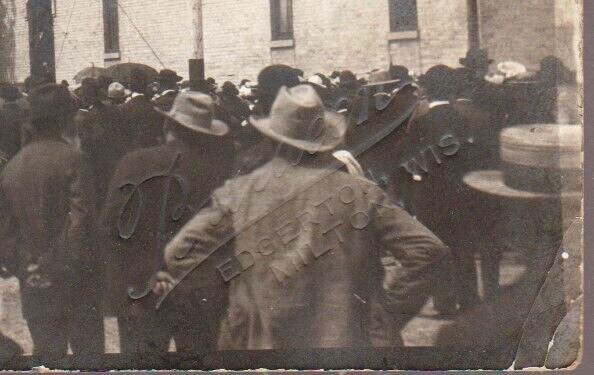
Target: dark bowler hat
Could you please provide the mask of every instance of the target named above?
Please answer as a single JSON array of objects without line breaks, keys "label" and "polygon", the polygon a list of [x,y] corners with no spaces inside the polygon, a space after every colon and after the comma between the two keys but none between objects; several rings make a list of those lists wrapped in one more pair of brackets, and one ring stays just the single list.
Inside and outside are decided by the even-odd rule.
[{"label": "dark bowler hat", "polygon": [[182,80],[184,78],[180,76],[177,73],[172,70],[168,69],[164,69],[159,72],[159,73],[157,77],[157,81],[162,82],[171,82],[176,83]]},{"label": "dark bowler hat", "polygon": [[212,98],[208,95],[197,92],[189,92],[180,92],[175,99],[172,107],[170,111],[166,112],[158,108],[154,108],[158,112],[182,126],[191,130],[206,134],[217,136],[222,136],[226,134],[229,129],[227,125],[221,121],[214,119],[214,103]]},{"label": "dark bowler hat", "polygon": [[418,80],[422,86],[428,86],[432,87],[437,86],[448,85],[452,83],[454,79],[455,75],[455,70],[448,66],[442,64],[438,64],[428,69],[426,73],[420,76]]},{"label": "dark bowler hat", "polygon": [[459,59],[459,63],[464,67],[473,68],[487,66],[494,62],[495,60],[489,59],[487,51],[483,49],[471,48],[466,52],[466,57]]},{"label": "dark bowler hat", "polygon": [[311,85],[299,85],[292,88],[282,87],[273,103],[269,117],[251,117],[250,122],[263,134],[275,140],[312,153],[332,150],[342,142],[347,128],[346,120],[340,115],[324,108],[322,100]]},{"label": "dark bowler hat", "polygon": [[287,65],[278,64],[276,65],[271,65],[266,67],[261,70],[258,76],[258,92],[262,94],[268,94],[274,96],[282,86],[291,87],[297,86],[300,82],[297,70]]},{"label": "dark bowler hat", "polygon": [[51,83],[39,86],[32,91],[28,97],[31,108],[31,120],[53,118],[70,114],[77,110],[76,103],[66,87],[58,84]]}]

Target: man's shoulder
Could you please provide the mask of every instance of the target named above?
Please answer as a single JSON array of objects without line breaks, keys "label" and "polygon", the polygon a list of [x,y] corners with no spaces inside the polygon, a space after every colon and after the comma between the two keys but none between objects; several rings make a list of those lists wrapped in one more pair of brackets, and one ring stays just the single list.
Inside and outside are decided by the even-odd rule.
[{"label": "man's shoulder", "polygon": [[161,172],[171,165],[176,155],[182,152],[177,145],[169,144],[160,145],[138,149],[130,152],[123,156],[118,163],[116,169],[118,171],[117,175],[123,178],[129,178],[133,176],[149,175]]},{"label": "man's shoulder", "polygon": [[138,95],[129,99],[127,102],[123,103],[120,107],[121,110],[124,111],[137,108],[137,107],[141,107],[152,106],[151,100],[146,97],[147,96],[142,95]]},{"label": "man's shoulder", "polygon": [[71,166],[86,160],[86,155],[78,149],[64,141],[48,140],[43,140],[26,144],[4,167],[3,174],[7,175],[24,169],[36,168],[42,170],[53,165],[57,165],[63,167],[64,172]]},{"label": "man's shoulder", "polygon": [[274,173],[278,172],[270,162],[248,174],[227,180],[224,185],[216,190],[214,195],[224,203],[234,205],[233,197],[245,197],[251,192],[278,192],[282,194],[297,195],[323,191],[324,193],[337,194],[346,190],[351,190],[373,199],[377,199],[383,192],[377,184],[364,177],[344,172],[338,169],[319,169],[296,166],[284,172],[282,178]]},{"label": "man's shoulder", "polygon": [[343,191],[346,189],[358,190],[362,191],[364,195],[372,197],[383,194],[383,190],[373,181],[363,176],[358,175],[345,172],[341,170],[339,170],[332,173],[330,177],[332,180],[328,181],[327,185],[328,189],[338,192]]},{"label": "man's shoulder", "polygon": [[[121,165],[132,165],[140,163],[162,164],[169,156],[174,154],[178,149],[170,144],[161,144],[163,145],[158,145],[139,149],[132,151],[123,156],[119,163]],[[147,168],[151,165],[146,165]]]},{"label": "man's shoulder", "polygon": [[27,144],[20,150],[18,154],[29,155],[35,155],[42,154],[48,152],[55,152],[55,157],[60,157],[64,155],[78,157],[83,155],[83,152],[78,149],[73,145],[64,140],[46,139],[48,140],[44,140],[34,141]]}]

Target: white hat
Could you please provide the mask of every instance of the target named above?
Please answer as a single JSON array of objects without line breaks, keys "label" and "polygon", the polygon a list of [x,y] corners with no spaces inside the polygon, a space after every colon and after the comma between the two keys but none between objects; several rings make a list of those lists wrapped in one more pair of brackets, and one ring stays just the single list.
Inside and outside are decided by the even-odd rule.
[{"label": "white hat", "polygon": [[506,79],[509,79],[517,77],[521,77],[527,74],[527,68],[523,64],[513,61],[505,61],[497,64],[497,68],[498,72],[502,74]]},{"label": "white hat", "polygon": [[128,97],[131,93],[131,91],[125,88],[121,83],[117,82],[114,82],[109,85],[108,90],[108,98],[117,99],[122,99]]},{"label": "white hat", "polygon": [[315,74],[308,78],[307,82],[308,82],[321,87],[326,88],[322,79],[318,74]]}]

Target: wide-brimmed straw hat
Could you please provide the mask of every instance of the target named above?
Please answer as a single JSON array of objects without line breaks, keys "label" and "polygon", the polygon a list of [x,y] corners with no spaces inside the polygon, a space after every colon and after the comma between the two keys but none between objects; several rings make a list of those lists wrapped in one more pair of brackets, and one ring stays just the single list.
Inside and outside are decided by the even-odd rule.
[{"label": "wide-brimmed straw hat", "polygon": [[523,199],[580,198],[581,194],[582,138],[583,127],[576,125],[536,124],[506,128],[502,131],[500,137],[500,155],[502,162],[501,170],[483,170],[471,172],[465,175],[463,179],[467,185],[481,192],[500,197]]},{"label": "wide-brimmed straw hat", "polygon": [[312,153],[332,150],[342,142],[347,128],[347,122],[342,116],[335,112],[325,109],[322,100],[311,85],[299,85],[292,88],[282,87],[273,103],[269,117],[258,118],[253,116],[249,120],[263,134],[274,140]]},{"label": "wide-brimmed straw hat", "polygon": [[176,97],[170,111],[166,112],[158,108],[155,108],[156,111],[184,127],[202,133],[217,136],[222,136],[228,133],[229,129],[225,123],[214,118],[214,103],[212,98],[208,95],[196,92],[180,92]]}]

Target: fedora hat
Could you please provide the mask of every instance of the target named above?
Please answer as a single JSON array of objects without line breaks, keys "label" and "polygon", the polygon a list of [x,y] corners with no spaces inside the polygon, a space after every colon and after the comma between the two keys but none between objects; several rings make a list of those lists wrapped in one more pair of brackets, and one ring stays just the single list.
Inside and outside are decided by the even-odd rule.
[{"label": "fedora hat", "polygon": [[537,124],[511,127],[503,130],[500,134],[500,155],[502,163],[500,170],[483,170],[470,172],[464,176],[463,181],[473,189],[488,194],[506,198],[531,199],[579,198],[581,194],[582,136],[583,129],[579,125]]},{"label": "fedora hat", "polygon": [[342,142],[347,128],[346,120],[339,114],[324,108],[322,100],[311,85],[299,85],[292,88],[282,87],[279,92],[272,106],[269,117],[258,118],[254,116],[250,117],[250,122],[262,133],[272,139],[312,153],[332,150]]},{"label": "fedora hat", "polygon": [[197,92],[180,92],[176,97],[170,111],[166,112],[158,108],[155,108],[156,111],[184,127],[197,132],[217,136],[222,136],[228,133],[229,129],[224,122],[214,119],[214,103],[212,98],[208,95]]},{"label": "fedora hat", "polygon": [[29,120],[53,118],[66,115],[73,113],[77,110],[76,101],[64,85],[51,83],[38,86],[32,91],[28,97],[31,109]]}]

